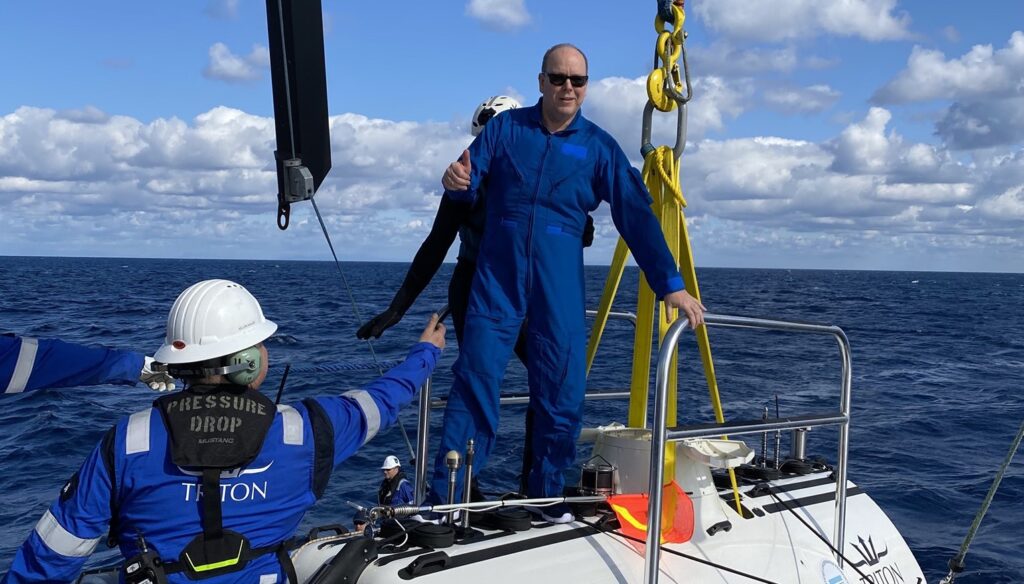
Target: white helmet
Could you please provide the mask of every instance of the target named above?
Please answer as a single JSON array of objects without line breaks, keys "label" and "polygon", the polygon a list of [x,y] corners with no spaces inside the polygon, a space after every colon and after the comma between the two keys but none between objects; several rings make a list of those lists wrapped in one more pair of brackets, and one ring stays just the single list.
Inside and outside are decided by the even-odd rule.
[{"label": "white helmet", "polygon": [[154,359],[159,362],[169,364],[193,363],[230,355],[259,343],[271,336],[277,330],[277,325],[266,319],[257,300],[242,285],[226,280],[215,279],[200,282],[191,286],[179,295],[168,315],[165,342],[155,354]]},{"label": "white helmet", "polygon": [[474,112],[471,125],[471,133],[474,137],[480,134],[484,126],[490,119],[504,111],[520,107],[520,103],[511,97],[500,95],[492,97],[479,105]]}]

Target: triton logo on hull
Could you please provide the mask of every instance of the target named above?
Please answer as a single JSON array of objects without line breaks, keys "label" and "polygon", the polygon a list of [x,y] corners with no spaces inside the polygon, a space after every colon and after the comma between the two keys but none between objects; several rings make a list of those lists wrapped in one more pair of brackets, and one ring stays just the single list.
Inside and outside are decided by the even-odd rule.
[{"label": "triton logo on hull", "polygon": [[860,554],[864,561],[852,564],[855,567],[860,567],[865,565],[872,566],[878,564],[880,560],[888,554],[887,546],[882,552],[877,552],[870,535],[866,543],[861,536],[857,536],[861,546],[855,544],[851,544],[854,549]]},{"label": "triton logo on hull", "polygon": [[890,554],[887,546],[880,551],[876,547],[871,536],[865,541],[863,537],[858,535],[857,539],[859,543],[850,543],[851,547],[862,557],[863,561],[850,564],[852,568],[859,569],[866,566],[869,570],[859,570],[862,575],[859,580],[859,584],[902,584],[906,581],[902,574],[900,566],[894,561],[889,560],[884,565],[880,565],[885,557]]}]

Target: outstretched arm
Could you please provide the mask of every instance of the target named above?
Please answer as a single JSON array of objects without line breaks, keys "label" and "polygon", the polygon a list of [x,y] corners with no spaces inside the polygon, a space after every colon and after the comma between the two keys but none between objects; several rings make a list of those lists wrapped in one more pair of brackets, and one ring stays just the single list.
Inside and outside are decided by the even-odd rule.
[{"label": "outstretched arm", "polygon": [[436,273],[442,263],[458,232],[460,226],[466,221],[471,209],[471,203],[457,202],[446,196],[442,196],[440,205],[430,232],[418,250],[401,286],[392,300],[388,309],[377,315],[361,326],[356,335],[359,339],[379,338],[384,331],[398,323]]},{"label": "outstretched arm", "polygon": [[144,354],[99,347],[91,347],[70,343],[55,339],[38,339],[27,337],[0,336],[0,393],[14,393],[41,389],[103,384],[133,384],[139,381],[144,365]]}]

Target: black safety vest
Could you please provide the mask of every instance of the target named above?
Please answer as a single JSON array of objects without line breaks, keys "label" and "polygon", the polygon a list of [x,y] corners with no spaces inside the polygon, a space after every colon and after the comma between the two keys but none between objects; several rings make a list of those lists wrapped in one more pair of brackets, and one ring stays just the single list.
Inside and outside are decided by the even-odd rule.
[{"label": "black safety vest", "polygon": [[243,467],[253,461],[259,453],[276,414],[275,404],[257,391],[231,385],[189,387],[184,391],[157,399],[153,404],[162,416],[169,434],[172,463],[182,468],[200,471],[202,475],[202,531],[182,551],[177,562],[166,566],[167,573],[180,570],[186,572],[191,579],[202,579],[241,570],[253,558],[278,549],[252,549],[246,536],[223,528],[220,477],[222,471]]},{"label": "black safety vest", "polygon": [[378,504],[383,505],[391,505],[393,498],[399,487],[402,481],[407,480],[403,472],[400,471],[391,479],[384,478],[378,491]]}]

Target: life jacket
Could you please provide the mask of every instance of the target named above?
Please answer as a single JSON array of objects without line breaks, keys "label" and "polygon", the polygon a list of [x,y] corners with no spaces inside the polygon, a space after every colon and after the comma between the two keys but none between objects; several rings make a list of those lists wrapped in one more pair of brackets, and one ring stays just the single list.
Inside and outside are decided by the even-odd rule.
[{"label": "life jacket", "polygon": [[403,481],[408,482],[408,480],[401,470],[395,476],[390,479],[384,478],[378,491],[378,504],[383,505],[391,505],[394,495],[397,493],[400,486]]},{"label": "life jacket", "polygon": [[168,573],[178,567],[193,579],[201,579],[242,570],[251,558],[277,550],[252,549],[246,536],[223,528],[220,489],[221,471],[243,467],[253,461],[259,453],[276,413],[275,405],[259,392],[232,385],[219,385],[211,387],[198,386],[157,399],[153,405],[160,413],[168,430],[172,462],[183,469],[192,469],[202,472],[202,531],[181,552],[177,566],[165,566]]}]

